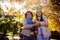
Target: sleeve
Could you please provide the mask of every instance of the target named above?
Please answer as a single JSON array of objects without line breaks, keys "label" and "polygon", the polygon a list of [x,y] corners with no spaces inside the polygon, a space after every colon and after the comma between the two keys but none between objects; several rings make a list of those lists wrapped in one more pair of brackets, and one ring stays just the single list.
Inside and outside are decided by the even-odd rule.
[{"label": "sleeve", "polygon": [[48,26],[48,20],[44,15],[43,17],[44,21],[42,23],[40,20],[39,24],[40,22],[40,25]]},{"label": "sleeve", "polygon": [[48,19],[44,16],[43,18],[46,25],[48,25]]},{"label": "sleeve", "polygon": [[26,20],[23,22],[24,28],[31,28],[35,25],[31,24],[27,24]]}]

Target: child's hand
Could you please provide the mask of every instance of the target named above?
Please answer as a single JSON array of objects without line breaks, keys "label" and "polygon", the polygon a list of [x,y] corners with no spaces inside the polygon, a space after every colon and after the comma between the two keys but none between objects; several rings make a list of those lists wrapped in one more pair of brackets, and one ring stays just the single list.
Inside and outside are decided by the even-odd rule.
[{"label": "child's hand", "polygon": [[41,26],[40,25],[40,24],[36,22],[35,25],[37,27]]}]

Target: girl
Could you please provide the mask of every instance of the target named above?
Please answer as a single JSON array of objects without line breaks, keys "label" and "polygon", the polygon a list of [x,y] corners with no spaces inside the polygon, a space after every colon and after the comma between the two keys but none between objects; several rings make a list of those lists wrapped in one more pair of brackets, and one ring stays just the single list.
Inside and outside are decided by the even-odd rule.
[{"label": "girl", "polygon": [[21,32],[22,35],[23,33],[23,40],[35,40],[34,33],[32,31],[34,30],[32,29],[33,27],[38,25],[38,23],[35,23],[32,21],[33,15],[31,11],[27,11],[25,15],[25,20],[23,24],[24,26],[24,28]]},{"label": "girl", "polygon": [[38,27],[37,39],[40,40],[49,40],[49,38],[51,34],[48,28],[48,21],[46,17],[42,15],[41,11],[39,10],[41,9],[37,10],[36,17],[36,23],[37,21],[40,25],[40,27]]}]

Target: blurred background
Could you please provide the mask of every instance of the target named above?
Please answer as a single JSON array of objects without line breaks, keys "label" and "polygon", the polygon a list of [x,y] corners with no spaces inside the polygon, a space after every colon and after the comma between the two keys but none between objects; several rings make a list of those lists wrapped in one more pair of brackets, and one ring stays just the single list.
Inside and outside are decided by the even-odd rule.
[{"label": "blurred background", "polygon": [[22,24],[24,20],[24,14],[27,13],[25,12],[29,10],[33,12],[34,17],[33,18],[33,22],[36,18],[35,13],[36,15],[36,10],[37,6],[39,8],[41,8],[43,15],[44,15],[48,18],[49,24],[49,28],[52,34],[50,38],[50,40],[56,39],[54,40],[60,39],[60,0],[0,0],[0,40],[6,40],[10,39],[8,40],[18,39],[22,40],[22,35],[20,33],[23,27],[23,24]]}]

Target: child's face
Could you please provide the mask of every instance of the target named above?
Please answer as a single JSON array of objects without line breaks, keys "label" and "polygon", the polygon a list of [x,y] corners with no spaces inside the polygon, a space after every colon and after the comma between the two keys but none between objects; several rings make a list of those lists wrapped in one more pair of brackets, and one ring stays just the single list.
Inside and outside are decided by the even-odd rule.
[{"label": "child's face", "polygon": [[40,14],[42,13],[38,12],[35,14],[39,17],[42,15]]},{"label": "child's face", "polygon": [[32,14],[31,13],[27,13],[27,18],[32,18]]}]

